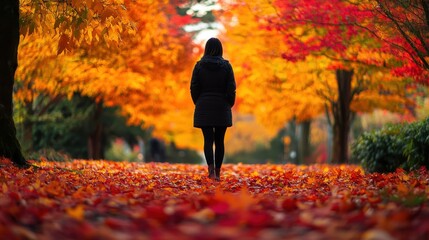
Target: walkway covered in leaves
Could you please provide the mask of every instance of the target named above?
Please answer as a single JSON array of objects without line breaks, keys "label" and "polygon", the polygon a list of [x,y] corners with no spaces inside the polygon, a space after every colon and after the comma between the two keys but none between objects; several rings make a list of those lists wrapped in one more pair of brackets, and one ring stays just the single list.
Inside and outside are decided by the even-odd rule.
[{"label": "walkway covered in leaves", "polygon": [[408,174],[402,171],[389,174],[365,174],[360,167],[348,165],[335,166],[323,165],[300,166],[290,165],[225,165],[222,182],[214,182],[207,179],[205,166],[199,165],[152,163],[134,163],[78,160],[64,163],[38,162],[29,170],[19,170],[4,160],[0,169],[0,236],[6,239],[220,239],[398,239],[421,239],[429,233],[429,208],[427,204],[429,174],[424,170]]}]

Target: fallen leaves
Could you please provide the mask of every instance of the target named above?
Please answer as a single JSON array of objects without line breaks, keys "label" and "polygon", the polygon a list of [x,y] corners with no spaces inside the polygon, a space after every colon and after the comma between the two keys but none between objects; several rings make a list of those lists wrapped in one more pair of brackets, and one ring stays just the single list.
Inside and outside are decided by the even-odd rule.
[{"label": "fallen leaves", "polygon": [[428,205],[429,175],[425,169],[410,174],[400,170],[390,174],[366,174],[357,166],[343,165],[339,166],[319,165],[303,166],[287,165],[224,165],[221,183],[206,179],[206,166],[181,164],[151,163],[120,163],[116,162],[75,160],[67,163],[42,162],[36,167],[24,171],[14,167],[8,162],[3,160],[0,170],[0,235],[7,239],[148,239],[220,239],[224,238],[251,239],[302,239],[420,239],[429,234],[429,210]]}]

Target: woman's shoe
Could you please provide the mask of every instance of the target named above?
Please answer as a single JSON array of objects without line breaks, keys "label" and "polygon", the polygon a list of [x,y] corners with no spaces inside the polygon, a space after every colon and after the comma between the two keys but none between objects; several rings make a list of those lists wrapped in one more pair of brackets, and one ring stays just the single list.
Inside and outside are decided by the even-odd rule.
[{"label": "woman's shoe", "polygon": [[216,181],[220,181],[220,168],[215,168],[215,179]]},{"label": "woman's shoe", "polygon": [[208,178],[213,179],[217,178],[216,177],[215,173],[215,169],[214,164],[210,164],[212,165],[208,165],[208,174],[209,172]]}]

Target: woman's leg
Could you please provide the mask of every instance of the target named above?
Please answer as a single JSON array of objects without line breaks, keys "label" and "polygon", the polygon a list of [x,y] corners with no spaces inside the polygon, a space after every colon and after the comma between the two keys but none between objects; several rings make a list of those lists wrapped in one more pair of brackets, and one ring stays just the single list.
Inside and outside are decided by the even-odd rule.
[{"label": "woman's leg", "polygon": [[214,136],[214,132],[212,127],[203,127],[202,130],[204,138],[204,152],[207,164],[209,166],[214,164],[213,149]]},{"label": "woman's leg", "polygon": [[215,167],[219,169],[221,168],[223,162],[224,154],[224,139],[227,127],[215,127],[214,133],[215,149]]}]

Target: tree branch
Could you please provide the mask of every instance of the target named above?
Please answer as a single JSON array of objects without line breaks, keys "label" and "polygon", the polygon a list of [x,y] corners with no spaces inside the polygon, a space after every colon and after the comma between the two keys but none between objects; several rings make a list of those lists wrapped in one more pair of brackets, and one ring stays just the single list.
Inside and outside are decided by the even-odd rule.
[{"label": "tree branch", "polygon": [[429,70],[429,63],[428,63],[423,55],[417,48],[413,42],[394,17],[392,13],[383,5],[380,0],[377,0],[377,1],[383,12],[393,23],[401,34],[405,40],[411,47],[420,59],[421,63],[425,69]]}]

